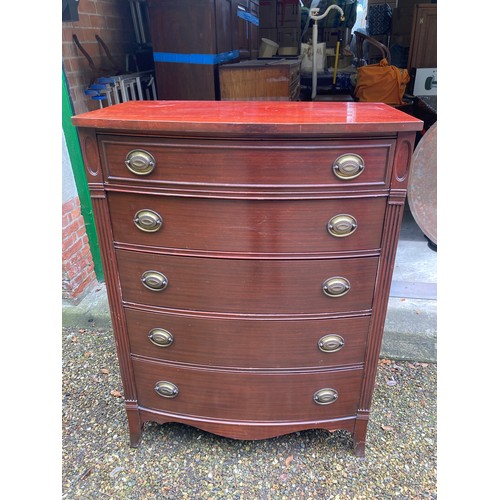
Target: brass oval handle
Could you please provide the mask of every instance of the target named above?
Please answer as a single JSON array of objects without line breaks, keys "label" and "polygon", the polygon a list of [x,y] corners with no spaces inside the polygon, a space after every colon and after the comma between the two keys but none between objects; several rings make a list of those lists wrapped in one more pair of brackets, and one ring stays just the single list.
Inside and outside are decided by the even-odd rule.
[{"label": "brass oval handle", "polygon": [[155,291],[162,291],[167,287],[168,283],[168,279],[161,273],[153,270],[148,270],[150,271],[145,271],[142,275],[141,280],[144,286],[150,290]]},{"label": "brass oval handle", "polygon": [[133,173],[137,175],[147,175],[152,172],[156,165],[156,161],[152,154],[144,150],[136,149],[130,151],[127,155],[125,160],[125,164],[128,169]]},{"label": "brass oval handle", "polygon": [[174,340],[174,336],[168,331],[164,329],[160,328],[154,328],[149,331],[148,336],[149,340],[155,345],[159,347],[168,347],[172,344]]},{"label": "brass oval handle", "polygon": [[158,381],[155,386],[154,390],[161,396],[165,398],[175,398],[179,394],[179,390],[177,386],[173,383],[168,381]]},{"label": "brass oval handle", "polygon": [[329,334],[324,336],[319,339],[318,344],[318,348],[322,351],[328,353],[336,352],[340,350],[344,346],[345,342],[343,338],[339,335],[335,334]]},{"label": "brass oval handle", "polygon": [[339,178],[343,180],[348,180],[353,179],[359,176],[363,172],[365,167],[363,158],[356,154],[344,154],[340,156],[334,161],[333,166],[333,173]]},{"label": "brass oval handle", "polygon": [[323,286],[323,291],[327,296],[332,297],[340,297],[348,293],[351,287],[350,282],[346,278],[342,277],[333,277],[324,281]]},{"label": "brass oval handle", "polygon": [[143,209],[136,212],[133,221],[137,228],[143,231],[148,232],[156,232],[162,227],[163,221],[162,217],[156,212],[152,210],[148,209]]},{"label": "brass oval handle", "polygon": [[338,392],[334,389],[328,388],[324,388],[319,390],[314,393],[313,398],[314,402],[320,405],[326,405],[334,403],[338,398]]},{"label": "brass oval handle", "polygon": [[352,216],[348,214],[338,214],[330,219],[327,225],[328,232],[333,236],[338,237],[345,237],[351,235],[357,228],[357,223],[356,219]]}]

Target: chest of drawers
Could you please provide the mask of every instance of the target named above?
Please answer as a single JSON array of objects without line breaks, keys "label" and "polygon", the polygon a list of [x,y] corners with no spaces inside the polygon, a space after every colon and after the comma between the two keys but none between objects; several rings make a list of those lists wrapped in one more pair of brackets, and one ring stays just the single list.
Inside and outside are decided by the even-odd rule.
[{"label": "chest of drawers", "polygon": [[262,439],[305,429],[345,429],[353,434],[355,454],[363,456],[370,408],[415,135],[422,122],[386,105],[369,103],[138,101],[125,103],[72,117],[78,129],[97,227],[123,385],[132,447],[139,444],[144,421],[179,422],[234,439]]}]

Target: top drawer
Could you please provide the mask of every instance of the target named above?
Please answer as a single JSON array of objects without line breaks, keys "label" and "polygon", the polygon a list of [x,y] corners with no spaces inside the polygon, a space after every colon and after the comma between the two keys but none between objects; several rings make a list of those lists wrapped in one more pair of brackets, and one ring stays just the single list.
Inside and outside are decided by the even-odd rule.
[{"label": "top drawer", "polygon": [[162,185],[176,187],[189,186],[189,189],[268,188],[277,187],[330,188],[349,189],[353,188],[387,188],[395,141],[390,139],[285,141],[227,140],[199,140],[134,137],[100,136],[100,149],[103,160],[103,166],[107,182],[132,182],[137,185]]}]

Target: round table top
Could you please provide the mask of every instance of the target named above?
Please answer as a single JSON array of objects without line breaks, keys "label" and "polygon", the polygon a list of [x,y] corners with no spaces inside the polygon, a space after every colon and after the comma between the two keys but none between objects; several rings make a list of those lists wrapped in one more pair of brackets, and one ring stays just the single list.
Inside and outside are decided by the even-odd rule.
[{"label": "round table top", "polygon": [[412,160],[411,171],[408,188],[408,201],[410,209],[415,220],[418,225],[427,238],[437,245],[437,121],[428,130],[417,145],[413,154]]}]

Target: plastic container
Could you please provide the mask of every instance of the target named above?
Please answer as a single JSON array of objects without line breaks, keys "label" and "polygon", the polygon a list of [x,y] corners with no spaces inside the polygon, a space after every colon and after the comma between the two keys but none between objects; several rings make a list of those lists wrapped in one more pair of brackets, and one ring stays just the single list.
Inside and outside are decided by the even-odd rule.
[{"label": "plastic container", "polygon": [[278,51],[278,55],[285,56],[297,56],[298,54],[298,47],[292,46],[288,46],[290,47],[279,47]]},{"label": "plastic container", "polygon": [[275,56],[277,52],[279,45],[275,42],[269,39],[265,38],[261,38],[261,41],[259,49],[259,57],[262,58],[269,58]]}]

